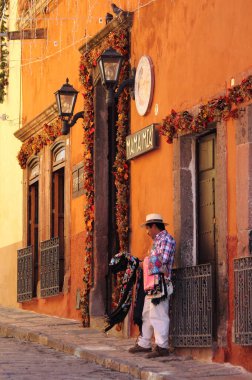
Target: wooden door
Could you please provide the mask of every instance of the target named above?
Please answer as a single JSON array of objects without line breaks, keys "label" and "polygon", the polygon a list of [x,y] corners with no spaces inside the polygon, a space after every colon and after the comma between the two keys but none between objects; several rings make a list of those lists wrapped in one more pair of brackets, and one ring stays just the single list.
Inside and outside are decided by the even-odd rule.
[{"label": "wooden door", "polygon": [[29,186],[28,210],[28,246],[33,246],[33,256],[32,260],[33,272],[33,277],[32,284],[33,282],[32,293],[32,297],[37,297],[38,270],[38,238],[39,216],[39,208],[38,210],[39,204],[38,181]]},{"label": "wooden door", "polygon": [[198,264],[211,264],[212,270],[212,328],[213,338],[215,341],[217,334],[217,286],[216,288],[218,274],[216,268],[217,263],[216,258],[216,230],[215,207],[216,182],[215,178],[216,172],[216,134],[210,134],[198,140],[198,202]]},{"label": "wooden door", "polygon": [[52,219],[51,238],[59,237],[59,275],[60,291],[62,291],[64,278],[64,167],[54,172],[53,171],[52,184]]},{"label": "wooden door", "polygon": [[[114,165],[116,157],[117,152],[116,135],[116,129],[113,127],[116,125],[116,121],[118,117],[115,106],[111,107],[108,107],[108,204],[108,266],[111,259],[115,254],[119,252],[119,238],[117,229],[116,214],[116,206],[117,192],[115,184]],[[120,295],[119,290],[118,283],[122,274],[117,274],[116,276],[112,276],[110,272],[107,278],[107,293],[106,300],[107,298],[106,314],[111,313],[112,309],[113,299],[113,295],[117,303]]]},{"label": "wooden door", "polygon": [[215,238],[215,149],[215,133],[198,139],[198,263],[201,264],[211,263],[215,266],[216,245]]}]

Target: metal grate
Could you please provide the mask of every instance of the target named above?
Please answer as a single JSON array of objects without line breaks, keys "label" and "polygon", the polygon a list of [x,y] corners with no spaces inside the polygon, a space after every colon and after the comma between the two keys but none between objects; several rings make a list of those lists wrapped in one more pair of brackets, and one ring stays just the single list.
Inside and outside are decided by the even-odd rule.
[{"label": "metal grate", "polygon": [[17,302],[22,302],[27,301],[32,299],[32,287],[33,269],[32,248],[33,247],[29,246],[28,247],[21,249],[17,251]]},{"label": "metal grate", "polygon": [[252,345],[252,257],[242,257],[244,258],[234,259],[234,297],[235,319],[235,333],[234,340],[236,344],[245,345]]},{"label": "metal grate", "polygon": [[213,310],[212,303],[212,271],[211,264],[205,264],[196,266],[177,269],[173,270],[174,295],[171,304],[171,325],[170,334],[172,341],[173,347],[208,347],[212,345],[212,316]]},{"label": "metal grate", "polygon": [[51,296],[59,294],[59,238],[53,238],[46,241],[41,242],[41,267],[40,271],[41,281],[41,292],[40,294],[42,298]]}]

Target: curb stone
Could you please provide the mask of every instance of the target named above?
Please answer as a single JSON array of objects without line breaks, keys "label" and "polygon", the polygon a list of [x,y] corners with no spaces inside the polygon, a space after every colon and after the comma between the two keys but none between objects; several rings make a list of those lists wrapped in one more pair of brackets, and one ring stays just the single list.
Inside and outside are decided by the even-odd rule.
[{"label": "curb stone", "polygon": [[141,355],[132,356],[127,350],[135,341],[135,339],[117,338],[107,335],[106,336],[97,330],[93,329],[81,329],[78,321],[38,314],[20,309],[11,309],[0,306],[0,336],[5,337],[14,338],[44,345],[61,352],[75,356],[87,362],[95,363],[111,370],[123,373],[127,373],[136,379],[147,380],[199,380],[212,378],[217,380],[252,380],[252,373],[247,372],[240,367],[236,367],[229,364],[206,363],[194,360],[189,356],[180,357],[173,354],[169,357],[150,360]]},{"label": "curb stone", "polygon": [[150,371],[145,371],[136,366],[130,367],[129,364],[121,363],[117,361],[110,358],[102,357],[93,353],[86,351],[79,347],[73,344],[65,344],[61,341],[47,336],[40,332],[26,331],[22,329],[15,326],[5,326],[0,323],[0,336],[5,337],[11,338],[15,338],[21,340],[28,341],[34,343],[38,343],[64,353],[72,355],[85,360],[89,362],[98,364],[112,370],[123,373],[127,373],[129,374],[137,379],[146,380],[164,380],[168,378],[159,375]]}]

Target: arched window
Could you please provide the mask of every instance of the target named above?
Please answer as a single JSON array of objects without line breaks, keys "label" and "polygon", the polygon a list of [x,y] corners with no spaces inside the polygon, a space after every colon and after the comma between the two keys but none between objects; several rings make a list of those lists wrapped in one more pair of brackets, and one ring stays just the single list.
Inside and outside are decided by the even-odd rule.
[{"label": "arched window", "polygon": [[64,142],[60,142],[53,146],[52,155],[52,165],[53,171],[57,170],[60,168],[65,166],[65,144]]},{"label": "arched window", "polygon": [[28,174],[29,184],[31,184],[37,181],[38,181],[39,173],[39,159],[38,157],[34,157],[29,161],[28,166]]}]

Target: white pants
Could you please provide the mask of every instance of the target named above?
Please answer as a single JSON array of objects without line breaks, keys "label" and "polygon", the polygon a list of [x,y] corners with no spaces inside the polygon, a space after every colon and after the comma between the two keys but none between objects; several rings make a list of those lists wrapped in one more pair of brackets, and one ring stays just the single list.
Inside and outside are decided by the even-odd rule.
[{"label": "white pants", "polygon": [[158,305],[154,305],[151,301],[151,299],[146,296],[145,298],[143,311],[142,316],[143,321],[142,330],[142,335],[138,339],[138,345],[145,348],[151,348],[151,340],[154,332],[155,344],[163,348],[168,348],[168,340],[170,319],[169,318],[169,295],[166,300],[160,302]]}]

